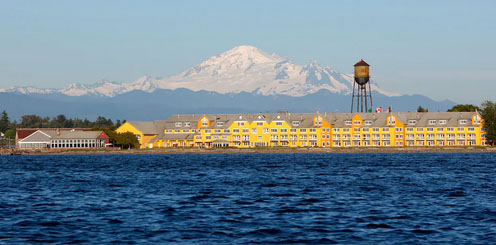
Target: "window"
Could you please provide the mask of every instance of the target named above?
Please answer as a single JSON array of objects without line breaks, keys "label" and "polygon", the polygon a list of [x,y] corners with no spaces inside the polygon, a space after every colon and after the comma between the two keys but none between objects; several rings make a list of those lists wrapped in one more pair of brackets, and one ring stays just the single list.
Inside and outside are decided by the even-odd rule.
[{"label": "window", "polygon": [[405,130],[407,130],[407,132],[412,132],[415,130],[411,127],[409,127]]},{"label": "window", "polygon": [[464,131],[464,128],[463,127],[459,127],[458,126],[457,131]]},{"label": "window", "polygon": [[241,131],[238,129],[233,129],[233,131],[232,129],[233,133],[239,133]]},{"label": "window", "polygon": [[350,126],[352,125],[352,121],[345,121],[345,125]]},{"label": "window", "polygon": [[459,120],[459,123],[463,125],[467,124],[467,120]]},{"label": "window", "polygon": [[211,132],[211,130],[209,129],[205,129],[205,133],[208,134],[212,133]]},{"label": "window", "polygon": [[352,124],[356,125],[360,125],[362,123],[358,120],[356,120],[352,122],[354,123]]},{"label": "window", "polygon": [[262,136],[258,136],[258,141],[262,141]]},{"label": "window", "polygon": [[389,126],[395,125],[395,118],[394,117],[390,117],[389,122],[388,120],[388,125],[391,125]]},{"label": "window", "polygon": [[350,129],[348,128],[343,128],[343,132],[350,132]]},{"label": "window", "polygon": [[277,133],[278,131],[278,129],[276,128],[272,128],[270,129],[271,133]]},{"label": "window", "polygon": [[447,130],[449,132],[453,132],[454,130],[454,128],[450,127],[448,127]]},{"label": "window", "polygon": [[297,131],[297,129],[295,128],[291,128],[290,131],[292,133],[296,133]]},{"label": "window", "polygon": [[475,131],[474,127],[468,127],[467,130],[471,132]]},{"label": "window", "polygon": [[436,125],[437,121],[438,120],[429,120],[429,125]]},{"label": "window", "polygon": [[353,132],[358,133],[360,132],[360,128],[354,128]]},{"label": "window", "polygon": [[203,127],[207,127],[208,125],[208,119],[204,118],[202,119],[201,120],[201,126]]},{"label": "window", "polygon": [[269,129],[267,128],[263,128],[263,134],[268,134],[269,133]]},{"label": "window", "polygon": [[403,128],[402,127],[398,127],[394,129],[396,130],[394,131],[399,132],[403,132]]},{"label": "window", "polygon": [[300,125],[300,122],[298,121],[292,121],[292,126],[296,127]]},{"label": "window", "polygon": [[141,141],[141,135],[137,134],[136,133],[136,137],[138,141]]},{"label": "window", "polygon": [[244,122],[237,122],[238,127],[242,127],[246,124]]},{"label": "window", "polygon": [[367,126],[368,126],[372,125],[372,121],[371,120],[367,120],[363,123]]},{"label": "window", "polygon": [[299,132],[300,130],[300,133],[305,133],[306,132],[306,128],[300,128]]},{"label": "window", "polygon": [[175,122],[175,127],[182,127],[182,122]]},{"label": "window", "polygon": [[339,131],[339,128],[333,128],[333,132],[335,133],[339,133],[340,129]]},{"label": "window", "polygon": [[434,130],[434,128],[430,127],[431,128],[427,128],[427,132],[433,132]]},{"label": "window", "polygon": [[191,126],[191,122],[185,122],[184,125],[186,127],[190,127]]},{"label": "window", "polygon": [[443,132],[444,130],[444,128],[440,127],[438,127],[437,130],[437,132]]},{"label": "window", "polygon": [[477,116],[474,116],[473,121],[474,124],[480,124],[481,122],[481,117],[479,115],[475,115]]},{"label": "window", "polygon": [[217,127],[222,127],[224,124],[224,122],[218,122],[216,123]]},{"label": "window", "polygon": [[277,121],[276,124],[276,126],[282,126],[283,124],[283,122],[279,121]]},{"label": "window", "polygon": [[282,133],[287,133],[287,129],[285,128],[281,128],[280,131]]},{"label": "window", "polygon": [[418,122],[415,120],[409,120],[408,123],[410,125],[414,125]]},{"label": "window", "polygon": [[242,133],[249,133],[249,129],[245,128],[243,130],[242,128]]},{"label": "window", "polygon": [[384,132],[389,132],[389,128],[385,127],[381,130]]},{"label": "window", "polygon": [[447,124],[447,120],[439,120],[439,124],[442,125],[443,125]]},{"label": "window", "polygon": [[252,128],[251,130],[251,134],[257,134],[257,129],[256,128]]},{"label": "window", "polygon": [[322,124],[322,117],[318,116],[315,120],[315,125],[317,126],[321,126]]},{"label": "window", "polygon": [[417,132],[423,132],[424,130],[424,128],[418,127],[417,128]]},{"label": "window", "polygon": [[375,132],[379,132],[380,131],[379,128],[373,128],[372,131]]},{"label": "window", "polygon": [[215,129],[214,132],[217,133],[221,133],[221,129]]},{"label": "window", "polygon": [[310,128],[309,131],[311,133],[315,133],[316,131],[316,129],[314,128]]},{"label": "window", "polygon": [[256,126],[260,126],[259,127],[264,125],[264,123],[262,122],[258,122],[257,121]]}]

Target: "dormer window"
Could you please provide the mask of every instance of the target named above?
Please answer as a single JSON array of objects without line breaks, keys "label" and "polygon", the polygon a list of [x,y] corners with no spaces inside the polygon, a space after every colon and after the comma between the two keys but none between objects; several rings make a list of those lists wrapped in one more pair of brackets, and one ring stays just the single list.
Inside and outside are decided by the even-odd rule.
[{"label": "dormer window", "polygon": [[408,123],[410,125],[414,125],[418,122],[415,120],[409,120]]},{"label": "dormer window", "polygon": [[361,123],[361,121],[357,120],[353,121],[353,124],[356,125],[360,125]]},{"label": "dormer window", "polygon": [[437,120],[429,120],[429,125],[436,125],[437,124]]},{"label": "dormer window", "polygon": [[481,117],[478,115],[477,115],[473,117],[473,120],[474,124],[481,124]]},{"label": "dormer window", "polygon": [[352,125],[352,121],[345,121],[345,125],[350,126]]},{"label": "dormer window", "polygon": [[371,120],[367,120],[363,123],[367,126],[368,126],[372,125],[372,121]]},{"label": "dormer window", "polygon": [[208,125],[208,119],[207,118],[203,118],[202,120],[201,118],[201,126],[203,127],[207,127]]},{"label": "dormer window", "polygon": [[467,124],[467,120],[459,120],[459,123],[463,125]]},{"label": "dormer window", "polygon": [[224,126],[224,122],[217,122],[216,125],[217,127],[221,127]]},{"label": "dormer window", "polygon": [[292,126],[296,127],[300,125],[300,122],[298,121],[292,121]]},{"label": "dormer window", "polygon": [[190,127],[191,125],[191,123],[189,122],[184,122],[184,126],[186,127]]},{"label": "dormer window", "polygon": [[315,125],[317,126],[321,126],[322,124],[322,117],[318,116],[317,116],[315,120]]},{"label": "dormer window", "polygon": [[443,125],[447,124],[447,120],[439,120],[439,124],[442,125]]},{"label": "dormer window", "polygon": [[175,122],[175,127],[182,127],[182,122]]}]

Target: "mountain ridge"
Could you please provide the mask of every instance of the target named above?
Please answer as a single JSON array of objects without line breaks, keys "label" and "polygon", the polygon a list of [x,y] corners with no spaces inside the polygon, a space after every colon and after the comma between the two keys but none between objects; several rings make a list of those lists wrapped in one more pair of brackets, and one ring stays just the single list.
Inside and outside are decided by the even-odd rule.
[{"label": "mountain ridge", "polygon": [[[50,94],[59,93],[71,96],[81,96],[86,95],[104,97],[111,97],[137,90],[151,93],[158,89],[170,89],[185,88],[194,91],[203,90],[217,92],[222,94],[244,92],[266,95],[280,94],[299,97],[314,93],[319,90],[324,89],[337,94],[350,94],[353,82],[353,74],[335,72],[332,68],[320,65],[314,60],[303,66],[291,63],[289,59],[280,57],[276,54],[268,54],[255,47],[247,45],[241,45],[206,60],[178,74],[164,78],[158,78],[143,76],[134,81],[121,83],[104,80],[92,84],[72,83],[66,87],[61,89],[38,88],[32,87],[12,87],[5,89],[0,89],[0,92],[10,92],[24,94]],[[387,96],[399,96],[399,94],[392,93],[379,88],[375,81],[371,81],[372,90]]]}]

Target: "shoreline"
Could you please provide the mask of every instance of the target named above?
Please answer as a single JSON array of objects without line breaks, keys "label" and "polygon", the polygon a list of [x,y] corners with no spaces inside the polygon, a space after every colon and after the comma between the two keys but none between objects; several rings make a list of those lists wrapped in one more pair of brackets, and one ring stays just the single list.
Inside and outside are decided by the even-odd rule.
[{"label": "shoreline", "polygon": [[208,149],[202,148],[167,148],[145,149],[132,149],[128,150],[112,149],[91,149],[85,150],[77,149],[59,150],[45,150],[6,151],[2,152],[2,155],[113,155],[136,154],[225,154],[331,154],[340,153],[345,154],[368,153],[386,153],[390,154],[399,153],[496,153],[496,147],[468,147],[398,147],[376,148],[372,147],[362,148],[355,147],[339,148],[251,148],[242,149],[236,148],[212,148]]}]

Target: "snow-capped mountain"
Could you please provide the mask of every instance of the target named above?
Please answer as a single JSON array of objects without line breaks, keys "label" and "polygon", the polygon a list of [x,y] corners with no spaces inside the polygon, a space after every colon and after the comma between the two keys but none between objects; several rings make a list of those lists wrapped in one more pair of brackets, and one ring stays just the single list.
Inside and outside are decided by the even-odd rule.
[{"label": "snow-capped mountain", "polygon": [[[83,84],[72,84],[63,89],[41,89],[30,87],[14,87],[6,89],[0,89],[0,92],[15,92],[25,94],[42,94],[59,93],[71,96],[89,95],[110,97],[129,92],[139,90],[151,93],[157,89],[173,89],[184,88],[194,91],[214,91],[222,94],[246,92],[264,95],[272,95],[279,94],[299,97],[314,93],[320,90],[327,90],[337,94],[347,94],[351,93],[353,81],[353,75],[336,72],[329,67],[324,67],[313,61],[304,66],[291,63],[288,59],[282,58],[275,54],[270,55],[251,46],[239,46],[217,56],[212,57],[198,65],[191,68],[177,75],[165,78],[159,78],[143,77],[133,82],[120,83],[105,81],[89,85]],[[391,93],[378,88],[373,80],[370,88],[377,92],[389,96],[397,96],[398,94]]]}]

